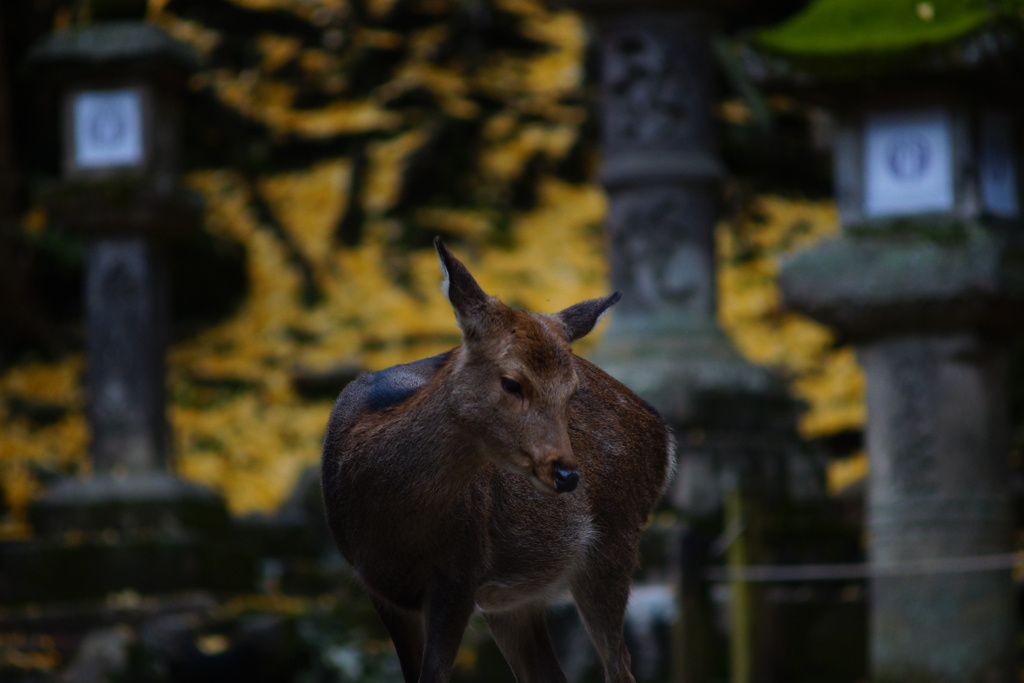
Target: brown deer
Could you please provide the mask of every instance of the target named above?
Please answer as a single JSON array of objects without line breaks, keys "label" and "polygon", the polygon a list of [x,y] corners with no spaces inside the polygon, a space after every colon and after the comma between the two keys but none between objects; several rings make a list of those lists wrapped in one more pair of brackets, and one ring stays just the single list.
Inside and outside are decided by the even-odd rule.
[{"label": "brown deer", "polygon": [[476,606],[482,611],[495,640],[520,683],[565,681],[544,622],[547,601],[567,587],[601,659],[607,682],[634,682],[623,634],[625,612],[642,529],[670,474],[674,437],[654,409],[600,369],[572,353],[570,343],[587,334],[621,294],[582,302],[551,316],[518,311],[485,294],[463,264],[437,238],[436,245],[445,277],[443,286],[464,336],[460,345],[445,354],[359,376],[340,394],[330,418],[322,458],[322,483],[328,523],[337,545],[364,585],[393,640],[406,683],[448,681],[465,628]]}]

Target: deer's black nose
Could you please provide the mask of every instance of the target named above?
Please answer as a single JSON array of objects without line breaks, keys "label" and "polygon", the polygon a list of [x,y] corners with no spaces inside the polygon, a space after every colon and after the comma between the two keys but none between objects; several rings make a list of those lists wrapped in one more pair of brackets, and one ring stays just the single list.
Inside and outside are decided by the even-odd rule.
[{"label": "deer's black nose", "polygon": [[553,481],[555,489],[558,493],[565,493],[573,491],[578,485],[580,477],[578,470],[565,468],[560,466],[553,467]]}]

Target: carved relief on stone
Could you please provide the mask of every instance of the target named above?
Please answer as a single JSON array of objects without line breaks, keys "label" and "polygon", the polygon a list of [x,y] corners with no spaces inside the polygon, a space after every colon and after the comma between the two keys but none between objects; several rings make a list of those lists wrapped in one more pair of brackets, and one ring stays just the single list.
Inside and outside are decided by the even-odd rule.
[{"label": "carved relief on stone", "polygon": [[607,151],[656,150],[702,147],[702,138],[710,135],[711,90],[714,78],[705,37],[688,30],[682,36],[670,27],[658,26],[653,26],[606,30],[602,38],[604,63],[604,97],[602,114],[604,118],[604,144]]},{"label": "carved relief on stone", "polygon": [[674,310],[679,311],[711,313],[714,303],[714,287],[710,240],[706,227],[714,221],[714,204],[702,190],[678,187],[649,190],[620,191],[613,199],[608,225],[611,247],[613,285],[625,293],[620,308],[625,312]]}]

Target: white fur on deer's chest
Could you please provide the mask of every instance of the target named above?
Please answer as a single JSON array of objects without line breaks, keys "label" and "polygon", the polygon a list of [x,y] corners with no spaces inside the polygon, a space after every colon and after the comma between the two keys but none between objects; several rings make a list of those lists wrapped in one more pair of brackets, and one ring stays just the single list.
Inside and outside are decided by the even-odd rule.
[{"label": "white fur on deer's chest", "polygon": [[486,612],[497,612],[512,609],[525,604],[548,601],[565,588],[570,577],[581,563],[594,540],[595,532],[590,519],[584,518],[574,521],[567,530],[571,535],[559,546],[546,546],[530,543],[526,540],[519,547],[519,561],[512,565],[500,563],[501,569],[490,573],[476,591],[475,600],[479,608]]}]

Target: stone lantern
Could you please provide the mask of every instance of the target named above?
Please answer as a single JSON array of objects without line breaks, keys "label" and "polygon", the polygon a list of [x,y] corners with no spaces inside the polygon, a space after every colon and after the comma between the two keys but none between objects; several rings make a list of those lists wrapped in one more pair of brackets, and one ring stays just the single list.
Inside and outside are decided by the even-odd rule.
[{"label": "stone lantern", "polygon": [[134,473],[156,471],[165,465],[167,444],[163,361],[166,344],[167,293],[160,250],[162,241],[195,228],[199,209],[176,189],[180,94],[183,78],[194,62],[191,54],[157,27],[138,22],[108,22],[56,33],[33,51],[30,62],[59,93],[63,179],[46,190],[44,200],[58,223],[89,239],[86,273],[89,415],[93,433],[92,453],[96,472]]},{"label": "stone lantern", "polygon": [[[855,343],[868,380],[866,440],[870,466],[867,507],[868,555],[878,572],[872,581],[870,652],[873,680],[1014,681],[1015,605],[1008,558],[1013,548],[1008,468],[1007,342],[1024,327],[1024,230],[1021,226],[1021,102],[1012,84],[1020,81],[1019,54],[1001,32],[997,7],[991,7],[991,23],[962,23],[951,4],[941,16],[931,3],[906,4],[905,15],[884,14],[871,21],[903,21],[901,33],[883,25],[844,26],[833,20],[848,0],[827,0],[761,37],[773,55],[750,63],[767,84],[825,104],[835,112],[834,177],[843,235],[799,254],[783,266],[780,279],[785,304],[827,324]],[[879,44],[877,36],[898,36],[896,45]]]},{"label": "stone lantern", "polygon": [[223,501],[207,488],[178,479],[168,471],[165,360],[169,319],[168,293],[162,253],[165,242],[196,228],[201,206],[176,186],[181,98],[186,76],[196,65],[192,54],[157,27],[143,22],[139,19],[101,22],[53,33],[30,52],[29,67],[49,100],[58,102],[63,175],[40,192],[53,222],[86,239],[85,284],[87,414],[91,430],[92,476],[59,479],[33,504],[29,515],[36,535],[32,547],[6,558],[18,599],[80,597],[125,587],[141,590],[167,590],[202,584],[218,572],[209,553],[209,532],[225,529],[228,520]]}]

